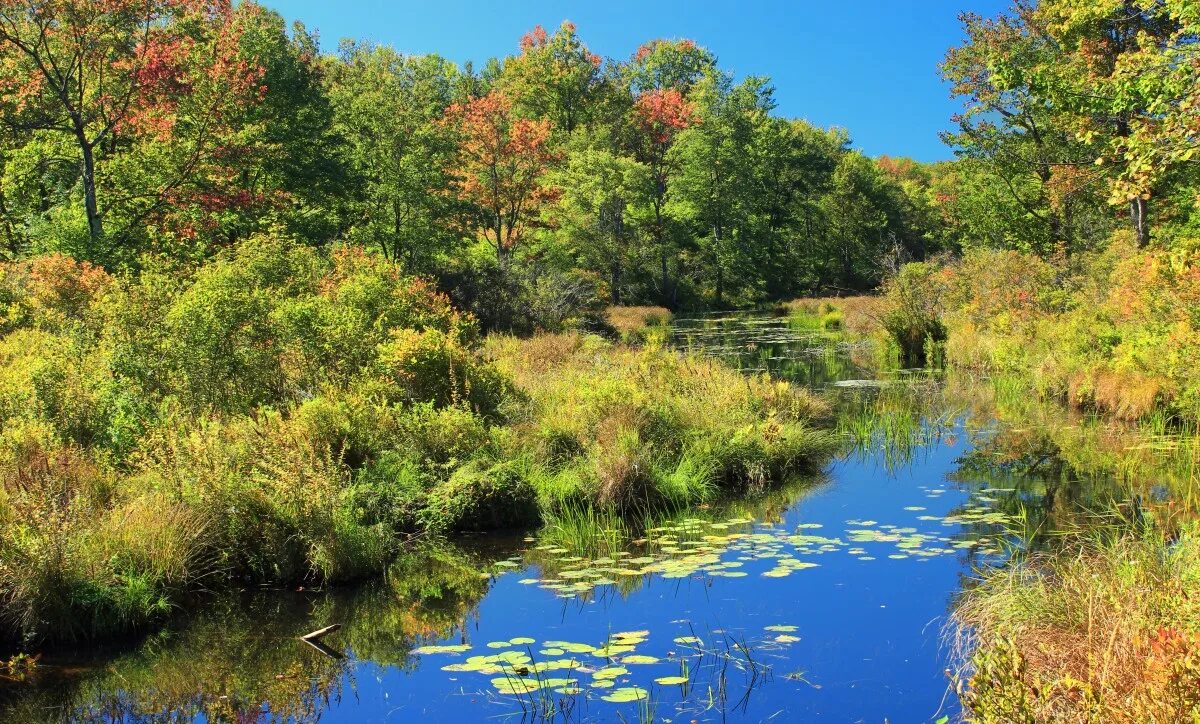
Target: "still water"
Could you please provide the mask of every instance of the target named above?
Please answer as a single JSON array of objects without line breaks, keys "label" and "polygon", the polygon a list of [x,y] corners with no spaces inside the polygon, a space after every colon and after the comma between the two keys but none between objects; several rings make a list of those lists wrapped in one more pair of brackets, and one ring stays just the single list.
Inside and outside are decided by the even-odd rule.
[{"label": "still water", "polygon": [[[955,416],[918,420],[902,454],[869,436],[837,458],[818,479],[796,481],[757,497],[653,522],[648,530],[616,531],[612,521],[597,521],[591,538],[563,530],[424,545],[400,560],[386,578],[349,591],[262,591],[214,601],[150,638],[115,648],[56,653],[31,681],[0,689],[1,721],[487,721],[935,721],[958,713],[946,670],[951,656],[943,629],[954,598],[979,566],[1002,564],[1011,542],[1014,505],[1036,488],[964,465],[989,439],[989,422]],[[910,384],[901,375],[874,385],[856,359],[864,350],[817,333],[791,330],[781,318],[739,316],[677,321],[672,343],[722,357],[750,373],[763,370],[826,391],[844,406],[868,404],[885,386]],[[298,635],[331,623],[343,624],[319,648],[300,642]]]}]

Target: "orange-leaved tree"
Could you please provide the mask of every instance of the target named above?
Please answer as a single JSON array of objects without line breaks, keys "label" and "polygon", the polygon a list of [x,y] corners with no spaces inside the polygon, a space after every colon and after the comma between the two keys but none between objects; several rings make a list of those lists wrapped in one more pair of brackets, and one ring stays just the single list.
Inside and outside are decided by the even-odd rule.
[{"label": "orange-leaved tree", "polygon": [[458,150],[452,172],[454,190],[460,199],[474,205],[478,211],[476,229],[495,248],[499,262],[505,265],[544,204],[556,198],[557,192],[545,182],[545,173],[558,158],[550,143],[551,125],[549,119],[533,120],[519,117],[514,113],[511,101],[502,93],[494,91],[486,95],[448,108],[446,118],[458,134]]}]

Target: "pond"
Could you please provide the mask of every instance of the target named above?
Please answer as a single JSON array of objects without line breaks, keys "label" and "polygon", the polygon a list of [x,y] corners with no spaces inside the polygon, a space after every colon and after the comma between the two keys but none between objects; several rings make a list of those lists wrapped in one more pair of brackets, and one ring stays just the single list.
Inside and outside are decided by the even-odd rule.
[{"label": "pond", "polygon": [[[356,589],[261,591],[211,601],[151,637],[118,647],[50,654],[26,681],[0,688],[0,721],[39,721],[479,721],[491,719],[585,721],[937,721],[958,711],[947,669],[953,655],[943,629],[955,596],[981,566],[1002,565],[1025,529],[1080,507],[1109,483],[1012,464],[1020,455],[997,458],[998,422],[967,407],[905,405],[905,397],[943,389],[937,377],[898,374],[870,381],[864,348],[823,333],[791,329],[786,320],[757,314],[677,320],[672,343],[722,357],[750,373],[764,371],[829,392],[839,408],[847,449],[816,479],[798,480],[760,495],[636,526],[605,519],[582,520],[534,535],[469,538],[452,545],[426,542],[396,562],[387,577]],[[297,639],[301,634],[336,622],[342,627],[312,646]]]}]

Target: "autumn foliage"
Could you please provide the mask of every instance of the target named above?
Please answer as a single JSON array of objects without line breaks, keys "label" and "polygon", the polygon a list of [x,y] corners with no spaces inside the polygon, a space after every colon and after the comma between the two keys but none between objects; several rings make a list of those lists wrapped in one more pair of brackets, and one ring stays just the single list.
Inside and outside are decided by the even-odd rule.
[{"label": "autumn foliage", "polygon": [[679,90],[673,88],[649,90],[638,97],[635,107],[640,127],[656,144],[668,144],[677,133],[699,122],[697,108],[685,99]]},{"label": "autumn foliage", "polygon": [[555,191],[544,183],[544,174],[557,155],[550,145],[551,126],[547,119],[535,120],[515,116],[510,98],[501,93],[493,92],[482,97],[447,108],[446,119],[457,132],[459,140],[458,154],[454,168],[454,190],[460,199],[478,205],[482,210],[477,230],[496,250],[501,259],[507,258],[518,244],[541,206],[555,197]]},{"label": "autumn foliage", "polygon": [[[244,23],[262,10],[250,3],[234,8],[228,0],[85,0],[81,2],[52,1],[33,4],[8,0],[0,6],[0,85],[5,91],[4,111],[10,123],[21,132],[61,134],[77,154],[85,200],[89,254],[99,253],[107,235],[119,238],[139,224],[179,225],[170,220],[182,208],[229,204],[222,198],[230,189],[219,181],[232,175],[221,159],[230,158],[239,110],[265,92],[262,68],[242,53]],[[117,148],[134,151],[120,164],[123,174],[115,180],[109,169]]]}]

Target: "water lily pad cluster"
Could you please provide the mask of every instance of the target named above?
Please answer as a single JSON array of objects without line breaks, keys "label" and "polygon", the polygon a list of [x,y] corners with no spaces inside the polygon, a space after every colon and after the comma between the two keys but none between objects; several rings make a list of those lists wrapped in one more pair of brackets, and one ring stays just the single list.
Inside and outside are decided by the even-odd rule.
[{"label": "water lily pad cluster", "polygon": [[[713,654],[704,650],[704,641],[696,635],[677,635],[666,652],[656,656],[637,650],[651,638],[648,630],[615,632],[598,644],[557,640],[537,640],[527,637],[488,642],[479,647],[466,644],[420,646],[413,650],[414,654],[447,656],[456,659],[441,666],[442,671],[474,674],[485,677],[490,691],[499,697],[582,696],[617,704],[647,700],[654,687],[679,687],[686,696],[698,669],[689,667],[687,661]],[[778,624],[766,626],[759,643],[781,645],[799,642],[796,625]],[[475,648],[498,649],[497,653],[471,653]]]},{"label": "water lily pad cluster", "polygon": [[[630,587],[632,579],[741,578],[752,575],[768,578],[784,578],[819,566],[819,556],[842,551],[864,562],[880,558],[921,560],[972,549],[986,555],[999,554],[1009,516],[992,508],[972,504],[942,516],[927,514],[924,506],[904,506],[904,512],[916,514],[917,522],[939,522],[941,530],[926,530],[871,520],[847,519],[846,528],[838,537],[824,534],[820,523],[806,522],[785,526],[739,517],[717,520],[689,518],[649,529],[626,550],[588,559],[562,546],[548,543],[532,546],[524,561],[517,556],[500,562],[488,575],[500,575],[535,562],[520,583],[537,586],[562,598],[587,597],[600,586]],[[967,527],[973,538],[954,537],[947,527]],[[889,545],[893,550],[879,551],[876,545]]]}]

